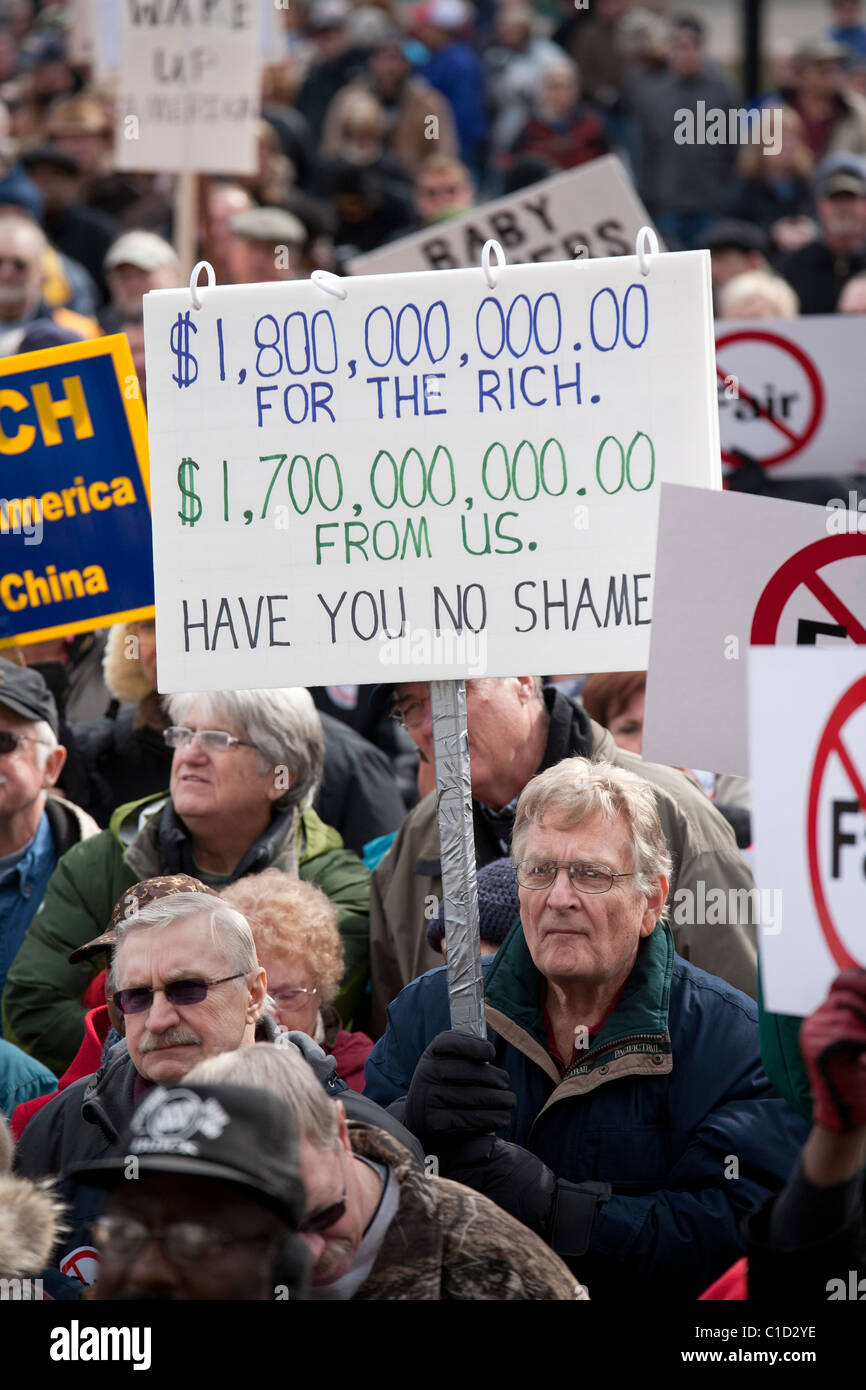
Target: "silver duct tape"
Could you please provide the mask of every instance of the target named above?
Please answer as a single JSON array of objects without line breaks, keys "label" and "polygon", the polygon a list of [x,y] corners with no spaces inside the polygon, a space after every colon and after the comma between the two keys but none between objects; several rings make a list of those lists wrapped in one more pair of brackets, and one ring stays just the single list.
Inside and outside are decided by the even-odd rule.
[{"label": "silver duct tape", "polygon": [[486,1037],[475,859],[469,750],[466,717],[466,693],[464,680],[430,681],[430,696],[437,789],[437,810],[445,917],[445,939],[451,1022],[452,1028]]}]

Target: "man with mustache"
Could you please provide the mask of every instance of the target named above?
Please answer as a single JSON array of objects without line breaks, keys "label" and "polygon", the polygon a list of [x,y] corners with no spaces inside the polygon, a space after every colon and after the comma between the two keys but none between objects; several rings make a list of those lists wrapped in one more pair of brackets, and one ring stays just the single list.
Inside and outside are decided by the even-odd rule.
[{"label": "man with mustache", "polygon": [[[202,1060],[251,1045],[258,1040],[275,1041],[279,1033],[267,1010],[266,973],[259,964],[249,923],[201,882],[183,873],[149,880],[133,885],[116,904],[106,932],[74,953],[110,950],[105,994],[125,1037],[113,1046],[109,1035],[99,1071],[70,1083],[30,1120],[18,1144],[17,1159],[21,1174],[33,1178],[66,1173],[108,1155],[129,1123],[134,1110],[156,1085],[171,1086]],[[56,1298],[73,1298],[98,1275],[100,1257],[92,1236],[93,1221],[102,1213],[103,1194],[65,1179],[60,1184],[61,1195],[70,1201],[69,1232],[58,1246],[51,1266],[42,1274],[46,1291]],[[374,1103],[350,1094],[336,1075],[335,1064],[317,1050],[318,1074],[328,1096],[343,1095],[354,1115],[395,1129],[411,1147],[413,1138]]]}]

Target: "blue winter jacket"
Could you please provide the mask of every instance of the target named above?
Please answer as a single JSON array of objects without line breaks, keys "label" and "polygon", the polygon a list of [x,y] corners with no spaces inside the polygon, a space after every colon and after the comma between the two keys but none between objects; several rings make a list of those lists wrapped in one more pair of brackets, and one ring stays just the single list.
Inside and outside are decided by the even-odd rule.
[{"label": "blue winter jacket", "polygon": [[[562,1180],[610,1182],[614,1194],[595,1219],[588,1253],[573,1265],[594,1299],[640,1293],[694,1299],[745,1251],[737,1228],[742,1217],[785,1183],[809,1128],[771,1086],[760,1061],[756,1005],[748,996],[675,955],[670,929],[659,925],[643,943],[620,1000],[592,1044],[563,1080],[547,1051],[540,1001],[542,977],[534,966],[518,921],[484,975],[488,1034],[496,1048],[496,1063],[507,1070],[519,1103],[501,1137],[535,1152]],[[367,1060],[365,1093],[384,1106],[406,1094],[416,1063],[433,1036],[450,1027],[445,967],[427,973],[405,988],[388,1008],[388,1027]]]}]

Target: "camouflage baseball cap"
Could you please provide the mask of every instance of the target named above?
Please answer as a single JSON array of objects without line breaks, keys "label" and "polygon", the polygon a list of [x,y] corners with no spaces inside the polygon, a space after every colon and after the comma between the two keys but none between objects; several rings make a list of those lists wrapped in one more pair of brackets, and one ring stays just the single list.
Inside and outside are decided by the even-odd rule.
[{"label": "camouflage baseball cap", "polygon": [[68,957],[70,964],[90,958],[102,952],[109,952],[115,941],[120,924],[148,905],[162,898],[183,893],[199,893],[218,898],[218,894],[198,879],[183,873],[156,877],[133,884],[122,896],[113,909],[108,925],[102,934],[76,949]]}]

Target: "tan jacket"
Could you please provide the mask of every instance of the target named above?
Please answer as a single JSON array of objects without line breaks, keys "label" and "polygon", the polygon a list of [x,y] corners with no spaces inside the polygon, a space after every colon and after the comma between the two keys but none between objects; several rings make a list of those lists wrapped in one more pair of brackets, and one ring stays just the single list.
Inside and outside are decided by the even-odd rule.
[{"label": "tan jacket", "polygon": [[[754,998],[757,991],[757,951],[753,902],[744,895],[754,888],[751,871],[737,849],[733,830],[702,791],[679,770],[650,763],[619,748],[608,731],[592,721],[592,760],[607,760],[649,781],[656,790],[658,814],[674,861],[668,900],[672,910],[672,927],[677,952],[695,965],[722,978]],[[390,849],[371,876],[370,950],[372,993],[371,1034],[377,1038],[384,1032],[387,1005],[410,980],[442,963],[442,956],[427,945],[426,925],[437,912],[442,891],[435,793],[423,799],[407,816]],[[725,894],[722,912],[708,912],[718,900],[709,897],[718,888]],[[476,855],[479,866],[496,856],[480,854],[476,832]],[[707,925],[706,917],[724,924]]]}]

